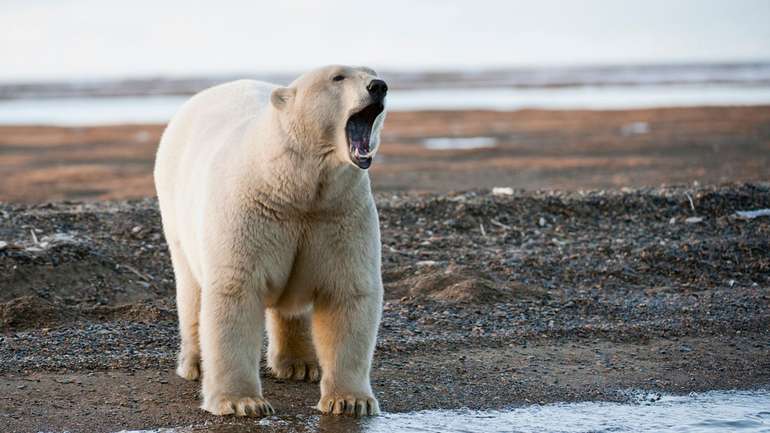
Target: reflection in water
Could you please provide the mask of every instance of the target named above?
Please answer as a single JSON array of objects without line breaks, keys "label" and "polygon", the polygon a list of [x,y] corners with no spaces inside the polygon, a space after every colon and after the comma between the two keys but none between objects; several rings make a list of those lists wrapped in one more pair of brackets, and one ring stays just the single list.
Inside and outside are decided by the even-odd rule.
[{"label": "reflection in water", "polygon": [[750,433],[770,431],[770,391],[715,391],[684,396],[674,396],[640,393],[630,393],[628,403],[597,402],[565,403],[527,406],[501,411],[443,410],[393,414],[385,414],[379,417],[359,420],[350,418],[323,416],[297,417],[273,417],[261,420],[227,425],[194,426],[146,431],[140,433],[177,433],[196,432],[217,433],[274,432],[379,433],[419,432],[436,433],[510,433],[560,432],[564,433],[593,432],[599,433],[620,432],[679,432],[702,433],[743,432]]}]

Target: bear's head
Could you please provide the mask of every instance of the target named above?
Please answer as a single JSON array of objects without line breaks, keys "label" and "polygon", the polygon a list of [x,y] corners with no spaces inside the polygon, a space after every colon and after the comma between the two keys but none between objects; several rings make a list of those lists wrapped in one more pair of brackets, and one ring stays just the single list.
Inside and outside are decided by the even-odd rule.
[{"label": "bear's head", "polygon": [[361,169],[368,169],[380,144],[380,133],[385,117],[385,99],[388,85],[371,69],[364,67],[354,67],[334,65],[318,69],[302,75],[287,87],[277,88],[272,92],[271,102],[277,111],[283,127],[304,153],[333,158],[336,162],[349,163]]}]

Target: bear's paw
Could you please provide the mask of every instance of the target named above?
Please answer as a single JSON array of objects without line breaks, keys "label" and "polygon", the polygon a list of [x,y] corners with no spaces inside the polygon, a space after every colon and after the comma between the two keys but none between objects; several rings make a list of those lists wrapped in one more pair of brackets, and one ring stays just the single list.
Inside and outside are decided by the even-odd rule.
[{"label": "bear's paw", "polygon": [[221,396],[210,399],[206,399],[201,407],[204,410],[215,415],[255,416],[259,417],[273,415],[275,412],[271,404],[264,399],[259,397],[243,397]]},{"label": "bear's paw", "polygon": [[317,406],[318,410],[325,414],[344,415],[359,417],[364,416],[375,416],[380,414],[378,401],[372,395],[358,394],[341,395],[322,396]]},{"label": "bear's paw", "polygon": [[290,359],[277,362],[270,362],[270,368],[274,376],[278,379],[317,382],[320,378],[320,368],[317,362],[299,359]]}]

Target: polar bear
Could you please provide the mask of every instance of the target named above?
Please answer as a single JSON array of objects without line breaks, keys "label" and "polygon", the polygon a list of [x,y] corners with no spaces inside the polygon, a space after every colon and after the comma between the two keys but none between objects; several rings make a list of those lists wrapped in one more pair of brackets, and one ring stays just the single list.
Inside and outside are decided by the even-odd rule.
[{"label": "polar bear", "polygon": [[230,82],[200,92],[183,105],[167,126],[158,149],[154,174],[163,226],[174,268],[181,340],[177,374],[190,381],[202,376],[202,409],[217,415],[260,416],[275,413],[272,407],[263,397],[259,375],[260,353],[265,326],[269,337],[267,363],[275,376],[288,379],[320,381],[321,397],[316,407],[324,413],[375,416],[380,410],[370,384],[370,370],[382,306],[381,248],[378,218],[367,171],[377,150],[384,118],[387,86],[372,69],[363,67],[329,66],[304,74],[287,87],[249,80]]}]

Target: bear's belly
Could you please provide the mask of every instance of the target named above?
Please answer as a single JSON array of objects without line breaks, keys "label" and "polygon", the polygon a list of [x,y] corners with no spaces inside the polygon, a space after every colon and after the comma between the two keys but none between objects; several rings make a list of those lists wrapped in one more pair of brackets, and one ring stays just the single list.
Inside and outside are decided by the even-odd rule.
[{"label": "bear's belly", "polygon": [[286,283],[282,290],[270,294],[265,301],[265,307],[276,309],[287,315],[291,315],[300,314],[308,311],[312,306],[318,284],[312,276],[312,267],[302,260],[296,260]]}]

